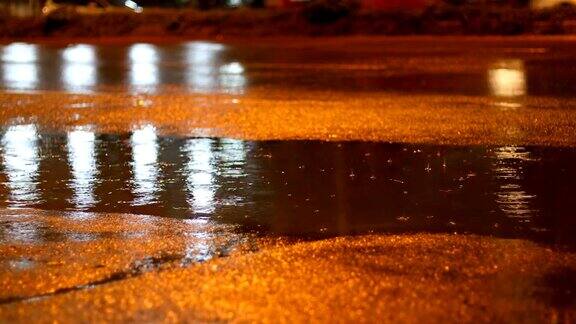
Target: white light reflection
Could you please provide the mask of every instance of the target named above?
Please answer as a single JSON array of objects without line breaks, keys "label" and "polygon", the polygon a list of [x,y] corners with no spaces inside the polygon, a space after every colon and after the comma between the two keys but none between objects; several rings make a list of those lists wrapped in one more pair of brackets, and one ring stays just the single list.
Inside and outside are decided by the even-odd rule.
[{"label": "white light reflection", "polygon": [[184,262],[189,263],[203,262],[211,259],[214,254],[214,239],[208,230],[210,227],[209,219],[206,217],[198,217],[198,218],[186,220],[184,222],[196,230],[193,232],[185,234],[191,237],[189,241],[187,242],[186,247]]},{"label": "white light reflection", "polygon": [[510,146],[500,147],[495,150],[495,157],[494,170],[496,179],[499,181],[499,190],[497,193],[497,202],[500,208],[507,217],[519,219],[521,222],[528,223],[536,212],[531,206],[535,196],[527,193],[522,187],[521,183],[523,176],[522,170],[525,163],[532,160],[529,153],[524,147]]},{"label": "white light reflection", "polygon": [[41,241],[39,230],[41,225],[37,222],[33,221],[11,221],[9,225],[4,228],[6,237],[5,239],[10,242],[29,243],[37,243]]},{"label": "white light reflection", "polygon": [[68,48],[62,52],[63,60],[63,68],[62,75],[64,88],[69,91],[86,91],[93,87],[96,83],[97,76],[95,48],[90,45],[77,45]]},{"label": "white light reflection", "polygon": [[159,83],[159,70],[158,65],[159,61],[159,57],[157,49],[154,45],[148,44],[133,44],[129,50],[129,58],[130,68],[129,72],[130,78],[130,84],[133,91],[139,92],[154,91]]},{"label": "white light reflection", "polygon": [[241,140],[233,139],[221,139],[221,150],[222,172],[222,176],[231,177],[240,177],[245,176],[243,169],[245,163],[246,157],[246,149],[245,142]]},{"label": "white light reflection", "polygon": [[10,192],[10,202],[16,206],[38,201],[37,181],[39,166],[38,137],[36,126],[32,124],[20,125],[10,126],[5,133],[2,139],[4,168],[6,173]]},{"label": "white light reflection", "polygon": [[96,179],[97,169],[95,155],[95,136],[93,132],[85,130],[75,130],[68,133],[67,142],[68,157],[72,168],[72,173],[73,177],[71,186],[74,191],[73,202],[79,209],[87,208],[93,206],[96,202],[93,191],[94,183]]},{"label": "white light reflection", "polygon": [[245,70],[241,63],[235,62],[224,64],[221,63],[221,55],[225,49],[224,45],[205,42],[195,42],[186,45],[186,56],[187,66],[186,81],[190,89],[193,91],[205,93],[214,92],[222,92],[234,94],[240,94],[244,92],[246,84]]},{"label": "white light reflection", "polygon": [[2,78],[4,83],[10,88],[17,90],[30,90],[36,88],[39,81],[38,72],[38,66],[36,62],[38,54],[36,45],[19,43],[15,43],[2,48],[2,69],[3,73]]},{"label": "white light reflection", "polygon": [[215,176],[216,171],[213,148],[212,146],[213,142],[211,139],[203,139],[192,139],[187,142],[184,149],[189,156],[189,161],[186,167],[186,171],[188,175],[187,181],[187,185],[190,196],[189,202],[194,213],[199,214],[203,214],[212,213],[215,209],[215,195],[216,191]]},{"label": "white light reflection", "polygon": [[14,43],[7,46],[3,47],[2,54],[2,62],[19,63],[34,63],[37,59],[37,49],[36,45],[21,43]]},{"label": "white light reflection", "polygon": [[523,62],[519,60],[511,60],[507,61],[501,61],[488,71],[488,80],[491,92],[494,96],[507,97],[511,97],[522,96],[526,94],[526,77]]},{"label": "white light reflection", "polygon": [[131,137],[132,154],[133,180],[133,193],[136,195],[133,205],[144,205],[156,202],[158,190],[158,149],[156,129],[152,125],[148,125],[134,131]]}]

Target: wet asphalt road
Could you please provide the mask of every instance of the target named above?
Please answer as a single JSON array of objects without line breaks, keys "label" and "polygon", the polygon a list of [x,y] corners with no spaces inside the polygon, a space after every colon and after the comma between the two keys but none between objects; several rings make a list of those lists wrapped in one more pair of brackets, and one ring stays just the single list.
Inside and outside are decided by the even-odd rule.
[{"label": "wet asphalt road", "polygon": [[[209,261],[197,271],[213,271],[211,264],[237,263],[238,270],[221,274],[221,286],[212,281],[203,289],[209,297],[231,282],[263,280],[253,291],[264,297],[270,287],[292,294],[289,285],[278,284],[262,266],[271,262],[278,278],[284,273],[283,257],[305,267],[326,266],[301,256],[326,244],[340,272],[337,277],[368,287],[375,278],[390,278],[392,264],[402,264],[402,249],[380,254],[398,241],[388,235],[394,232],[413,258],[416,272],[393,271],[408,288],[432,295],[443,284],[416,286],[419,279],[445,276],[447,263],[457,267],[451,275],[458,284],[441,295],[441,300],[457,300],[448,307],[471,321],[520,320],[522,311],[539,319],[573,318],[571,292],[575,257],[568,252],[576,247],[573,196],[576,191],[576,99],[576,53],[572,40],[525,38],[498,39],[448,38],[346,39],[239,41],[228,44],[201,41],[184,43],[10,44],[0,45],[1,131],[0,152],[0,204],[3,208],[0,230],[4,294],[0,296],[0,317],[26,321],[29,301],[43,296],[37,316],[46,308],[55,309],[50,318],[68,320],[70,315],[53,306],[79,295],[74,307],[101,299],[99,312],[124,312],[129,317],[101,317],[113,320],[158,319],[159,314],[173,313],[176,319],[252,319],[281,312],[257,305],[260,299],[242,301],[244,283],[228,293],[226,300],[210,299],[210,304],[180,296],[162,297],[149,290],[150,304],[134,302],[131,290],[149,279],[168,286],[182,286],[181,278],[191,265]],[[358,308],[358,317],[408,321],[432,316],[442,322],[451,316],[423,311],[406,313],[407,305],[417,300],[396,286],[402,308],[394,318],[378,300],[396,301],[385,284],[376,295],[360,289],[375,308]],[[339,284],[327,297],[331,306],[308,309],[298,318],[294,310],[282,313],[285,318],[324,319],[343,301],[333,296],[351,294],[350,286]],[[344,252],[352,244],[366,253],[365,265]],[[353,234],[380,234],[372,239],[360,238],[357,243],[332,238]],[[528,263],[531,273],[517,283],[509,277]],[[511,305],[499,301],[516,288],[522,291]],[[300,285],[301,302],[313,301],[309,287]],[[436,255],[431,242],[442,242],[450,253]],[[329,239],[320,243],[302,243],[293,249],[292,240]],[[482,278],[493,278],[494,286],[482,287],[475,283]],[[480,303],[477,294],[494,298],[494,303]],[[368,274],[361,280],[350,274],[350,270]],[[107,303],[111,296],[119,299],[118,308]],[[461,265],[451,263],[452,258],[469,260]],[[500,261],[491,258],[504,246]],[[513,258],[520,250],[527,254],[524,259]],[[194,318],[185,311],[188,306],[196,310]],[[540,262],[549,262],[550,267],[537,269]],[[462,308],[463,300],[471,300],[470,308]],[[249,307],[248,315],[241,315],[241,307]],[[167,298],[175,305],[158,302]],[[546,278],[564,278],[549,283]],[[199,281],[199,273],[188,273]],[[133,253],[121,250],[125,244]]]},{"label": "wet asphalt road", "polygon": [[573,97],[576,90],[573,41],[567,38],[360,38],[334,39],[313,39],[303,40],[285,39],[250,41],[238,41],[230,44],[202,41],[164,44],[103,42],[95,44],[74,44],[66,45],[55,43],[33,44],[15,43],[1,46],[0,88],[11,91],[54,90],[70,92],[127,91],[134,93],[163,93],[174,89],[190,93],[218,93],[241,94],[274,91],[296,97],[314,97],[314,91],[325,91],[351,93],[388,93],[493,96],[503,97],[522,96],[540,96]]}]

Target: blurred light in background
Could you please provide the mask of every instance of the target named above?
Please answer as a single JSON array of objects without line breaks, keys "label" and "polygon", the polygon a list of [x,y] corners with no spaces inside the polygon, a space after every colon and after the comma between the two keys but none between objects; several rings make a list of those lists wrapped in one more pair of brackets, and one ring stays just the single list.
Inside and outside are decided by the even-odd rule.
[{"label": "blurred light in background", "polygon": [[232,94],[240,94],[244,92],[246,84],[245,70],[242,64],[238,62],[225,63],[222,56],[226,48],[224,45],[206,42],[193,42],[186,45],[185,49],[187,66],[186,81],[190,90],[203,93],[215,93],[222,92]]},{"label": "blurred light in background", "polygon": [[29,204],[37,202],[39,197],[37,190],[37,182],[39,167],[38,133],[35,125],[29,124],[27,125],[16,125],[8,127],[2,139],[3,155],[4,171],[7,177],[7,184],[10,191],[10,203],[17,206]]},{"label": "blurred light in background", "polygon": [[96,56],[94,47],[90,45],[76,45],[67,48],[62,52],[63,64],[62,79],[64,88],[68,91],[83,92],[92,90],[96,84],[97,79]]},{"label": "blurred light in background", "polygon": [[526,77],[523,62],[519,60],[505,60],[496,63],[488,72],[488,80],[491,94],[495,96],[508,97],[522,96],[526,94]]},{"label": "blurred light in background", "polygon": [[1,55],[2,71],[2,78],[4,83],[10,88],[16,90],[30,90],[36,88],[39,81],[37,60],[38,56],[36,45],[17,43],[13,43],[13,44],[3,47]]},{"label": "blurred light in background", "polygon": [[95,135],[92,131],[78,129],[67,133],[67,141],[68,158],[72,169],[72,182],[71,186],[74,192],[73,201],[77,208],[82,209],[92,207],[96,201],[94,197],[93,188],[96,181],[97,169],[95,154]]},{"label": "blurred light in background", "polygon": [[219,63],[221,53],[225,48],[223,45],[205,42],[194,42],[185,45],[186,75],[186,82],[192,91],[205,93],[214,91],[218,89],[217,80],[217,72],[216,70]]},{"label": "blurred light in background", "polygon": [[158,147],[156,129],[151,125],[147,125],[134,131],[131,137],[130,141],[132,149],[133,188],[135,196],[134,205],[144,205],[154,203],[157,199],[159,177],[158,158]]},{"label": "blurred light in background", "polygon": [[231,94],[241,94],[244,92],[246,84],[246,78],[244,74],[245,70],[242,64],[238,62],[231,62],[233,63],[226,64],[220,67],[220,74],[219,78],[221,87],[223,92]]},{"label": "blurred light in background", "polygon": [[156,90],[160,80],[158,64],[159,64],[159,54],[157,49],[154,45],[148,44],[135,44],[130,47],[128,57],[129,55],[129,80],[132,91],[139,92],[152,92]]}]

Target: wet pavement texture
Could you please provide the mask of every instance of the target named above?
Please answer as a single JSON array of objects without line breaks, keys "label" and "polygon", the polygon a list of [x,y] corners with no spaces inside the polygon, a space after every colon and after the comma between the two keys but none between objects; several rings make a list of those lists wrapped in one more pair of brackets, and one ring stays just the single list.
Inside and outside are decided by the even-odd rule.
[{"label": "wet pavement texture", "polygon": [[[92,322],[96,321],[117,322],[329,322],[343,323],[354,322],[369,323],[374,322],[491,323],[498,322],[571,323],[575,317],[576,303],[574,275],[576,267],[575,255],[556,252],[526,241],[494,239],[476,236],[417,234],[351,237],[270,247],[259,252],[216,259],[196,266],[148,272],[119,281],[14,304],[0,304],[0,318],[8,322]],[[83,271],[71,275],[82,276]]]},{"label": "wet pavement texture", "polygon": [[575,203],[576,183],[576,92],[573,38],[359,38],[335,39],[238,41],[225,44],[204,41],[154,44],[102,41],[98,44],[18,43],[0,45],[0,300],[0,321],[235,321],[368,321],[372,319],[409,322],[573,321],[576,233]]},{"label": "wet pavement texture", "polygon": [[147,272],[178,268],[220,257],[231,255],[235,251],[242,252],[257,249],[257,240],[249,236],[234,233],[232,227],[219,225],[205,218],[182,221],[163,219],[145,215],[50,211],[17,208],[0,211],[2,231],[0,238],[0,287],[0,305],[10,305],[72,292],[110,283],[141,275]]}]

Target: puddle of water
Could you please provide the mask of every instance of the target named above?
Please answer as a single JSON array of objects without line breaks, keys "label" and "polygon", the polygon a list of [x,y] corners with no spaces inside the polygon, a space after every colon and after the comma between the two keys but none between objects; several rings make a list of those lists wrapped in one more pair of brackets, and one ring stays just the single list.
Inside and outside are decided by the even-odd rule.
[{"label": "puddle of water", "polygon": [[[235,225],[241,232],[256,232],[262,235],[326,236],[373,232],[456,232],[527,238],[570,247],[576,246],[576,224],[573,215],[575,204],[572,198],[576,190],[576,150],[565,148],[525,147],[465,147],[356,142],[290,141],[248,141],[229,139],[160,137],[152,126],[144,126],[127,135],[97,134],[85,129],[71,131],[66,134],[40,134],[33,125],[8,126],[0,135],[0,201],[4,207],[27,207],[59,211],[133,213],[185,219],[193,223],[210,222]],[[0,225],[0,237],[18,236],[22,240],[33,241],[42,230],[31,221]],[[213,253],[196,245],[188,254],[196,260]],[[81,241],[90,237],[74,237]]]}]

